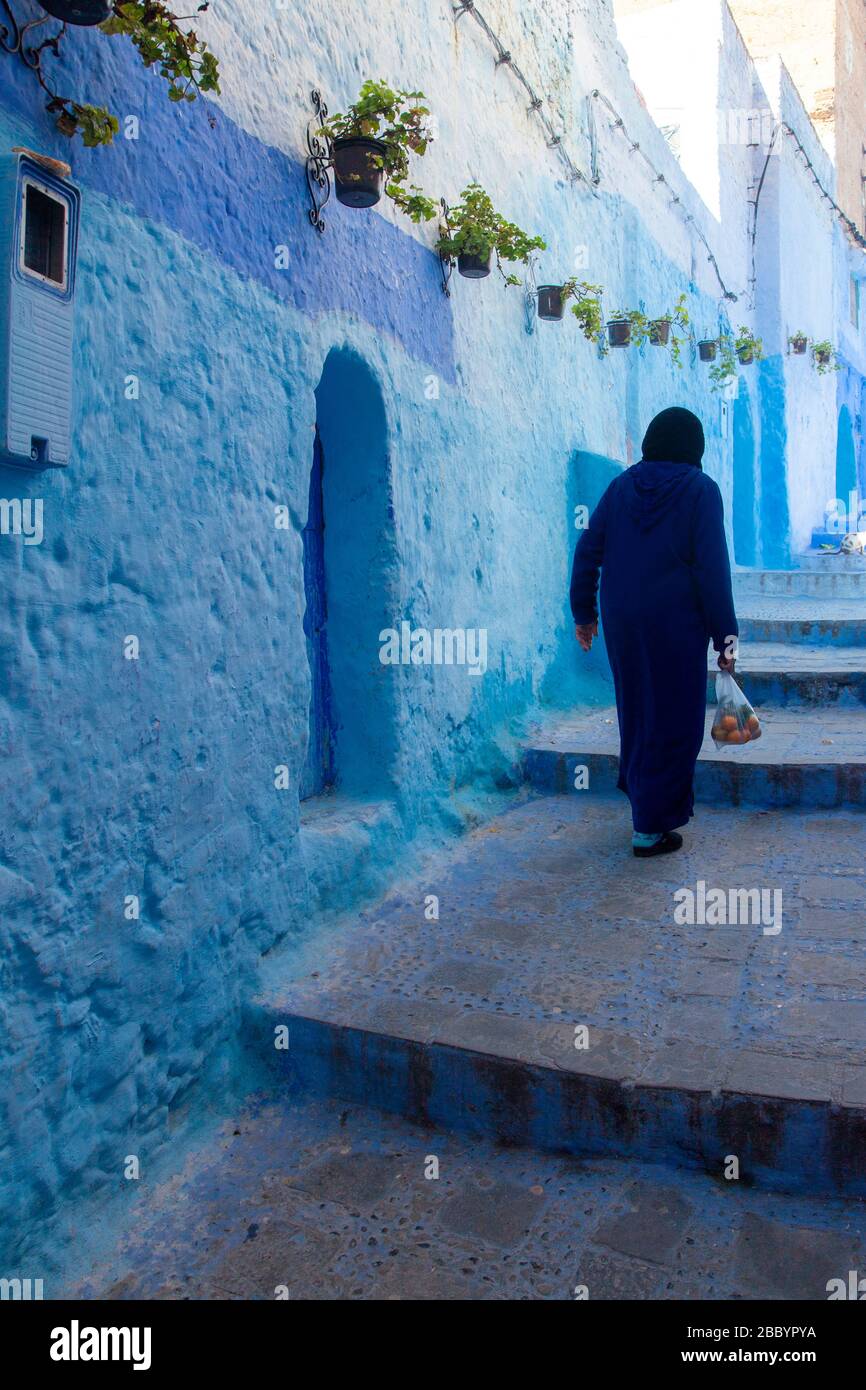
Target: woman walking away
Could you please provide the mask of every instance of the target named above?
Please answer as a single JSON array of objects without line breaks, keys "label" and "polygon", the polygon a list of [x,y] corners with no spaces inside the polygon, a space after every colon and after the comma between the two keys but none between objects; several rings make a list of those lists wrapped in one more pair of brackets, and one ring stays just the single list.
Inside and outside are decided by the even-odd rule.
[{"label": "woman walking away", "polygon": [[712,640],[721,670],[734,671],[737,630],[720,492],[716,482],[703,473],[704,432],[700,420],[687,409],[667,408],[653,419],[643,440],[641,461],[625,469],[606,489],[575,549],[570,595],[577,639],[587,652],[598,629],[597,589],[601,569],[601,609],[605,640],[613,676],[620,736],[619,788],[628,794],[632,807],[634,855],[648,857],[680,849],[683,837],[674,832],[693,816],[695,767],[705,731],[708,640]]}]

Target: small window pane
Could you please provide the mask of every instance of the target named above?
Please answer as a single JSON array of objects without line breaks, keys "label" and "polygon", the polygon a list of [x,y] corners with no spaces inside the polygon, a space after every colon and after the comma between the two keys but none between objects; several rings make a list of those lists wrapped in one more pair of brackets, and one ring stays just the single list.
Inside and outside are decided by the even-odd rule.
[{"label": "small window pane", "polygon": [[26,268],[52,282],[61,286],[65,284],[66,223],[66,206],[63,201],[50,197],[29,183],[25,188],[24,223],[24,264]]}]

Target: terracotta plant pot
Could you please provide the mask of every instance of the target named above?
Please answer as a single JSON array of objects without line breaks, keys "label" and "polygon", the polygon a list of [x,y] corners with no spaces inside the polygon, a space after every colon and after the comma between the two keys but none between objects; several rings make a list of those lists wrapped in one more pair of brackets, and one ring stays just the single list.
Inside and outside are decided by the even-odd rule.
[{"label": "terracotta plant pot", "polygon": [[491,269],[492,249],[484,255],[469,253],[462,253],[458,255],[458,271],[464,277],[474,279],[484,278],[490,274]]},{"label": "terracotta plant pot", "polygon": [[798,337],[791,338],[791,349],[794,354],[800,355],[804,355],[807,350],[808,339],[804,336]]},{"label": "terracotta plant pot", "polygon": [[744,346],[746,347],[737,348],[736,353],[738,359],[741,365],[751,365],[754,360],[754,350],[752,346]]},{"label": "terracotta plant pot", "polygon": [[716,340],[703,340],[698,343],[698,351],[700,360],[704,362],[712,362],[716,359],[718,348],[718,344]]},{"label": "terracotta plant pot", "polygon": [[667,346],[670,338],[671,322],[669,319],[659,319],[661,320],[652,321],[649,326],[649,341],[651,345],[658,346]]},{"label": "terracotta plant pot", "polygon": [[550,321],[561,321],[564,314],[564,303],[562,297],[562,286],[545,285],[538,288],[538,307],[537,311],[539,319]]},{"label": "terracotta plant pot", "polygon": [[113,9],[111,0],[40,0],[41,7],[55,18],[69,24],[80,26],[96,26],[109,18]]},{"label": "terracotta plant pot", "polygon": [[607,323],[608,340],[611,347],[625,347],[629,345],[631,340],[631,322],[627,319],[614,319]]},{"label": "terracotta plant pot", "polygon": [[346,137],[334,141],[333,148],[335,190],[338,201],[345,206],[356,208],[368,208],[377,204],[382,195],[384,176],[382,161],[387,149],[381,141],[363,137]]}]

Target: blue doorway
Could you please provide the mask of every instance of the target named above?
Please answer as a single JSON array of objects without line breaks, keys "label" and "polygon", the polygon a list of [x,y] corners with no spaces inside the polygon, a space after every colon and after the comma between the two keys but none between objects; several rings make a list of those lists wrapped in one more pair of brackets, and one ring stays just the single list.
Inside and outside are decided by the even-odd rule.
[{"label": "blue doorway", "polygon": [[315,432],[307,521],[302,533],[305,601],[306,605],[303,623],[311,681],[307,756],[300,787],[300,800],[318,795],[334,784],[333,738],[331,712],[331,681],[328,651],[326,575],[325,567],[324,456],[318,425]]}]

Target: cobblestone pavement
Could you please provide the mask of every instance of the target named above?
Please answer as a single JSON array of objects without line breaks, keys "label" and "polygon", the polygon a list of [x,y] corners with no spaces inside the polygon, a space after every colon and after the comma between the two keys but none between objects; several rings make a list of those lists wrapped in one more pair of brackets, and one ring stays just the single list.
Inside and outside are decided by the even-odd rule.
[{"label": "cobblestone pavement", "polygon": [[[606,1160],[583,1162],[490,1145],[333,1102],[309,1102],[292,1105],[256,1104],[189,1158],[183,1173],[156,1191],[140,1193],[128,1215],[128,1234],[108,1263],[92,1272],[69,1296],[118,1299],[372,1299],[625,1300],[827,1299],[827,1281],[866,1269],[866,1207],[854,1201],[811,1200],[768,1194],[697,1174]],[[438,1161],[438,1180],[429,1176],[432,1158]]]},{"label": "cobblestone pavement", "polygon": [[[281,1009],[350,1020],[359,1026],[389,1032],[411,1004],[413,1019],[440,1041],[505,1055],[528,1044],[520,1025],[531,1022],[543,1051],[554,1051],[567,1066],[576,1023],[598,1030],[622,1077],[673,1085],[677,1076],[692,1084],[863,1105],[866,1098],[866,873],[863,820],[846,812],[781,812],[700,808],[679,853],[641,862],[632,856],[626,798],[575,795],[529,799],[475,832],[420,874],[317,947],[314,968],[287,981],[284,962],[274,959],[263,991],[277,1018]],[[696,894],[699,879],[709,888],[765,890],[780,911],[777,933],[770,919],[735,925],[677,924],[675,892],[686,887]],[[438,920],[426,920],[428,895],[437,897]]]}]

